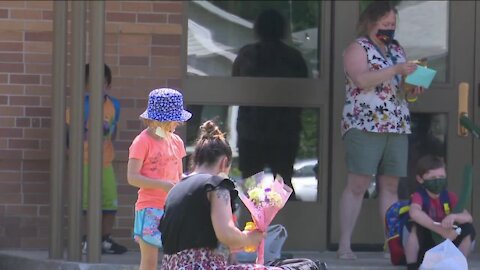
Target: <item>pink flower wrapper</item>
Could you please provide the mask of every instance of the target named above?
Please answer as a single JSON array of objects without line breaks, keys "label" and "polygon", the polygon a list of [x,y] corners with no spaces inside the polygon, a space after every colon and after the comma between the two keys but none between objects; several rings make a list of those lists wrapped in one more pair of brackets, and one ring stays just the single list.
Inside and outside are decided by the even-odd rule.
[{"label": "pink flower wrapper", "polygon": [[[260,172],[245,180],[251,179],[255,179],[255,185],[265,187],[270,189],[270,192],[275,192],[280,196],[281,200],[278,204],[265,206],[257,205],[249,197],[247,189],[243,191],[239,190],[239,196],[242,201],[250,212],[257,229],[262,232],[265,232],[276,215],[284,206],[292,192],[292,190],[289,186],[285,185],[282,178],[278,174],[273,182],[264,177],[264,172]],[[256,263],[262,265],[264,264],[264,240],[262,240],[257,249],[257,258]]]}]

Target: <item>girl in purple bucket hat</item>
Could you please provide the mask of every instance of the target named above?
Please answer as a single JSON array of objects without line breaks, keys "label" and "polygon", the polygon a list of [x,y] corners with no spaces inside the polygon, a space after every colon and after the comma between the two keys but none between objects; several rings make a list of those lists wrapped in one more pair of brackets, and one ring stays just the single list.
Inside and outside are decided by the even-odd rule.
[{"label": "girl in purple bucket hat", "polygon": [[168,191],[181,179],[183,170],[182,165],[182,158],[186,156],[184,144],[181,138],[173,132],[176,128],[191,117],[191,113],[183,109],[183,97],[181,93],[171,88],[159,88],[150,92],[146,111],[140,117],[146,127],[133,141],[129,149],[129,157],[127,173],[128,184],[139,188],[138,197],[135,206],[134,239],[140,245],[141,256],[140,269],[157,269],[158,255],[158,249],[162,247],[161,242],[161,235],[158,229],[160,219],[164,212],[164,206]]}]

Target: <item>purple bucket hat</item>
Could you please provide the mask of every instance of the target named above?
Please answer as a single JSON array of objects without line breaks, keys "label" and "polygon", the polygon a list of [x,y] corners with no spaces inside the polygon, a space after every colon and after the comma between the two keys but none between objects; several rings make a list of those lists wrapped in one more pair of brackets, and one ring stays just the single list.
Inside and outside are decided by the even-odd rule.
[{"label": "purple bucket hat", "polygon": [[147,108],[145,112],[140,115],[141,118],[153,120],[163,122],[169,121],[173,121],[184,122],[191,118],[192,114],[189,112],[183,109],[183,97],[181,93],[176,90],[169,88],[161,88],[150,91],[149,98]]}]

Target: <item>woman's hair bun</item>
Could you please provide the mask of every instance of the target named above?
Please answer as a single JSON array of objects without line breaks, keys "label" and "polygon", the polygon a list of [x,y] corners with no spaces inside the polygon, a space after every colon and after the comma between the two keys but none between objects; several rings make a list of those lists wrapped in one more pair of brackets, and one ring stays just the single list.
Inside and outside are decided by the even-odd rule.
[{"label": "woman's hair bun", "polygon": [[200,126],[200,138],[203,139],[224,139],[224,135],[217,125],[213,122],[213,121],[209,120],[205,122]]}]

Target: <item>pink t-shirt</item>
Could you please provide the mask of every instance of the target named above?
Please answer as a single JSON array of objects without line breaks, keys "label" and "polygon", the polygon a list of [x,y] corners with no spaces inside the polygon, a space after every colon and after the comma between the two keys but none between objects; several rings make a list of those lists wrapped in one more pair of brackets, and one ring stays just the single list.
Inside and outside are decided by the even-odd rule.
[{"label": "pink t-shirt", "polygon": [[[150,136],[145,129],[134,139],[129,149],[129,158],[134,159],[138,159],[144,163],[140,171],[142,175],[150,178],[162,180],[168,180],[177,182],[181,179],[182,171],[182,158],[186,156],[186,153],[182,139],[178,135],[173,134],[167,139],[156,139]],[[135,206],[135,210],[140,210],[146,208],[159,208],[163,210],[167,194],[163,189],[140,188],[138,192],[138,198]]]},{"label": "pink t-shirt", "polygon": [[[442,206],[440,201],[440,197],[434,198],[433,198],[429,196],[430,202],[430,204],[429,213],[427,213],[432,219],[433,220],[437,222],[441,222],[446,215],[445,214],[443,206]],[[449,205],[451,211],[456,205],[458,201],[457,195],[454,193],[449,191],[448,193],[449,199]],[[419,192],[415,192],[412,197],[411,202],[419,205],[423,208],[423,201],[422,196]]]}]

